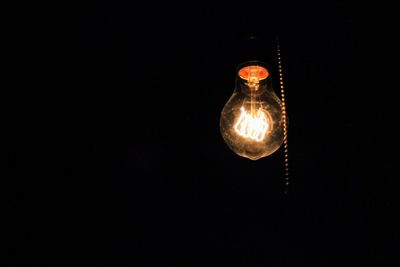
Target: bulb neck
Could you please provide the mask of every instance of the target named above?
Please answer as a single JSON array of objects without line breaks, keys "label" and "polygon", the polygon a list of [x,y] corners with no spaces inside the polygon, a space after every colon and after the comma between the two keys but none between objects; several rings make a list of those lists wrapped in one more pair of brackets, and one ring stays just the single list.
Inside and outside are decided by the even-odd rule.
[{"label": "bulb neck", "polygon": [[236,79],[236,90],[237,90],[247,95],[257,95],[262,94],[268,92],[273,92],[271,81],[270,77],[267,78],[262,80],[246,80],[238,76]]},{"label": "bulb neck", "polygon": [[264,93],[268,91],[272,90],[271,82],[270,73],[265,63],[257,61],[251,61],[240,64],[237,71],[236,82],[236,88],[242,92],[249,95],[256,95]]}]

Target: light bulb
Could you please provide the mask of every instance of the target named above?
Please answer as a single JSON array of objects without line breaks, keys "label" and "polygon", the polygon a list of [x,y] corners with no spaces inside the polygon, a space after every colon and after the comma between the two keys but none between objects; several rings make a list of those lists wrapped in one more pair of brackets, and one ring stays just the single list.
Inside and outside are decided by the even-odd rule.
[{"label": "light bulb", "polygon": [[241,64],[238,68],[236,79],[236,85],[233,93],[229,100],[225,105],[222,111],[220,121],[220,130],[223,137],[230,149],[240,156],[255,160],[265,157],[275,152],[283,144],[283,121],[281,105],[281,101],[272,89],[270,73],[264,63],[253,61]]}]

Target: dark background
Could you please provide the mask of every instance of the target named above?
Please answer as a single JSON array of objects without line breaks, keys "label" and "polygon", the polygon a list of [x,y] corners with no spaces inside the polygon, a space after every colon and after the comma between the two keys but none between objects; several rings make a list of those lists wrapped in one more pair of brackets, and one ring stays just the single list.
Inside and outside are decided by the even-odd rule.
[{"label": "dark background", "polygon": [[[93,266],[389,266],[399,248],[396,160],[396,149],[393,88],[387,85],[388,67],[382,59],[389,57],[386,21],[376,18],[384,15],[374,6],[351,6],[345,1],[321,3],[233,3],[220,4],[190,3],[183,5],[100,1],[83,3],[78,7],[77,26],[72,32],[73,37],[58,40],[62,45],[52,53],[58,63],[52,91],[43,95],[52,108],[37,107],[50,119],[42,124],[33,121],[29,131],[40,139],[28,138],[29,146],[22,145],[23,134],[17,135],[10,151],[11,183],[16,189],[7,204],[11,220],[12,237],[7,252],[11,264],[49,262],[54,266],[83,264]],[[287,97],[291,179],[289,195],[284,195],[283,154],[281,150],[256,162],[241,158],[228,149],[219,132],[219,113],[233,91],[237,64],[256,58],[272,65],[274,88],[278,92],[275,40],[278,35],[281,41]]]}]

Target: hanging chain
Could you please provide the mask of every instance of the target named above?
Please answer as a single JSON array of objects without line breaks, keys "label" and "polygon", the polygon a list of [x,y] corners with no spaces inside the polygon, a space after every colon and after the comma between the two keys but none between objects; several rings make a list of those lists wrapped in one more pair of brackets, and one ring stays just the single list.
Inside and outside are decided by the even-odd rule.
[{"label": "hanging chain", "polygon": [[284,176],[285,182],[285,194],[288,194],[290,181],[289,178],[289,158],[288,141],[287,120],[286,104],[285,93],[285,89],[283,81],[283,76],[282,59],[280,49],[279,41],[277,38],[277,50],[278,64],[279,80],[281,92],[281,107],[282,111],[283,127],[283,131],[284,137],[283,141],[284,147],[284,159],[285,163],[284,168],[285,172]]}]

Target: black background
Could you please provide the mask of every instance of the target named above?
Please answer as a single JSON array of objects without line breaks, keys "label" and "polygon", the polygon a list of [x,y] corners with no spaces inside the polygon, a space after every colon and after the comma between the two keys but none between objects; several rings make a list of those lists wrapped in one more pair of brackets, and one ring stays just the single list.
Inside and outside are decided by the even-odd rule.
[{"label": "black background", "polygon": [[[311,3],[231,3],[209,5],[197,3],[183,5],[99,1],[79,5],[78,26],[68,40],[52,53],[57,64],[55,77],[49,77],[54,90],[38,96],[49,99],[50,108],[36,107],[49,119],[40,124],[32,114],[27,141],[24,132],[16,134],[10,150],[11,184],[15,190],[7,203],[12,235],[7,252],[11,264],[49,262],[54,266],[83,264],[92,266],[389,266],[399,248],[397,188],[395,153],[396,147],[393,118],[395,103],[391,86],[387,86],[388,66],[380,59],[389,57],[385,20],[376,19],[380,12],[374,6],[352,7],[345,2]],[[275,39],[280,36],[287,93],[291,179],[289,196],[284,195],[282,150],[257,162],[241,158],[228,149],[219,132],[219,114],[233,91],[236,67],[244,61],[256,59],[269,62],[276,77]],[[279,93],[277,79],[273,87]]]}]

